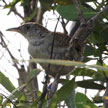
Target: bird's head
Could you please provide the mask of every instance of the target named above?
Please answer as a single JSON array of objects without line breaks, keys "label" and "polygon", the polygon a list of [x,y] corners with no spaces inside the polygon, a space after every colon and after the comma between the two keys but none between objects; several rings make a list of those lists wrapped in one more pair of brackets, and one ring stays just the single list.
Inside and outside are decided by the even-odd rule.
[{"label": "bird's head", "polygon": [[47,29],[46,29],[40,25],[32,22],[28,22],[30,23],[26,23],[18,27],[7,29],[7,31],[12,31],[17,32],[21,34],[26,38],[34,37],[35,36],[36,37],[37,35],[37,38],[41,31],[42,32],[47,31]]}]

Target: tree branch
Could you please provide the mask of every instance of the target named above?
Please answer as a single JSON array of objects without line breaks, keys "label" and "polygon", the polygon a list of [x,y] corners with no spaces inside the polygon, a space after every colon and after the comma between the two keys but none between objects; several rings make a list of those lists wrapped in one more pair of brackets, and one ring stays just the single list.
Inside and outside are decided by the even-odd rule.
[{"label": "tree branch", "polygon": [[[69,57],[67,58],[71,57],[71,54],[74,55],[74,59],[75,61],[79,61],[82,60],[82,56],[84,51],[85,44],[88,37],[91,33],[93,28],[93,25],[96,19],[98,19],[99,16],[108,9],[108,6],[107,6],[99,12],[98,11],[97,15],[93,16],[91,19],[84,23],[81,23],[81,24],[74,34],[70,41],[70,44],[68,50],[66,54],[66,57]],[[73,52],[74,53],[71,52],[72,50]],[[78,5],[77,3],[76,5]]]},{"label": "tree branch", "polygon": [[107,6],[104,8],[93,17],[89,20],[96,21],[94,20],[98,19],[99,16],[105,12],[108,8],[108,6]]},{"label": "tree branch", "polygon": [[51,103],[51,101],[57,89],[58,85],[58,83],[60,76],[57,74],[53,83],[50,90],[49,90],[47,103],[46,108],[49,108],[49,106]]},{"label": "tree branch", "polygon": [[78,12],[80,23],[85,23],[85,19],[84,19],[82,10],[80,8],[80,4],[79,6],[78,0],[73,0],[74,5],[75,5]]},{"label": "tree branch", "polygon": [[3,97],[4,97],[16,108],[18,108],[8,97],[0,93]]},{"label": "tree branch", "polygon": [[15,7],[11,8],[11,10],[14,14],[18,16],[23,20],[24,20],[24,17],[17,11]]},{"label": "tree branch", "polygon": [[[6,48],[9,54],[12,59],[12,60],[16,60],[15,59],[13,55],[12,55],[5,42],[3,36],[5,36],[1,33],[3,32],[0,32],[1,43],[3,47],[4,46]],[[18,69],[18,67],[16,63],[14,61],[12,62],[14,62],[14,66]]]}]

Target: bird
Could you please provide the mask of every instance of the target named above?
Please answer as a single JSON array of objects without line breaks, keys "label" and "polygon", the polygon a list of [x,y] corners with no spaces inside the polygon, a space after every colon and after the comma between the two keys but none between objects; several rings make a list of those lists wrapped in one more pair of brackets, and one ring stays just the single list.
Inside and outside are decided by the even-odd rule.
[{"label": "bird", "polygon": [[[66,56],[67,50],[69,46],[69,43],[71,39],[71,36],[67,35],[63,33],[56,32],[55,35],[54,34],[54,32],[52,32],[47,29],[41,25],[34,22],[30,22],[26,23],[18,27],[10,28],[6,30],[8,31],[12,31],[17,32],[24,36],[28,41],[29,45],[28,46],[28,51],[30,55],[34,58],[48,59],[50,58],[52,45],[53,37],[54,36],[54,46],[53,50],[52,59],[61,60],[65,60],[70,59],[68,60],[73,60],[74,55],[71,54],[71,56],[67,58]],[[66,75],[70,73],[74,68],[73,66],[69,67],[71,66],[65,66],[55,65],[51,64],[50,66],[50,70],[49,75],[55,76],[57,74],[62,75]],[[47,70],[48,66],[48,64],[44,64],[40,63],[40,64],[43,68],[43,69]]]}]

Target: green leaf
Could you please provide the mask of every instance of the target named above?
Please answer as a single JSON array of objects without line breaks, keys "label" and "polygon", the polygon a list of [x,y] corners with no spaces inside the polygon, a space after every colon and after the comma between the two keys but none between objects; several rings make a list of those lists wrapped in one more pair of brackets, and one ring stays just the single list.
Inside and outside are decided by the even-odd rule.
[{"label": "green leaf", "polygon": [[92,58],[88,57],[84,57],[82,62],[86,62],[84,63],[91,61],[89,60],[94,60],[94,58],[90,57]]},{"label": "green leaf", "polygon": [[3,98],[4,97],[0,95],[0,106],[2,106]]},{"label": "green leaf", "polygon": [[1,71],[0,74],[0,85],[1,83],[3,87],[4,86],[9,92],[12,92],[15,88],[11,81],[10,81],[8,77],[6,77]]},{"label": "green leaf", "polygon": [[106,88],[103,86],[103,85],[95,83],[94,80],[84,80],[82,81],[78,81],[76,82],[79,87],[82,87],[88,89],[95,89],[102,90]]},{"label": "green leaf", "polygon": [[13,6],[19,2],[21,0],[13,0],[11,3],[12,7]]},{"label": "green leaf", "polygon": [[100,35],[103,39],[104,42],[108,42],[108,34],[107,36],[108,32],[108,25],[107,25],[103,27],[102,31],[100,31]]},{"label": "green leaf", "polygon": [[32,71],[28,73],[26,82],[27,86],[27,88],[30,92],[31,90],[31,85],[30,81],[42,70],[37,69],[33,69]]},{"label": "green leaf", "polygon": [[30,0],[19,0],[21,1],[21,5],[24,6],[28,5],[30,2]]},{"label": "green leaf", "polygon": [[107,38],[108,30],[108,25],[101,21],[96,21],[94,24],[93,32],[92,33],[89,37],[89,40],[93,43],[97,45],[97,46],[100,45],[100,44],[105,45],[106,42],[107,44],[108,40],[108,36]]},{"label": "green leaf", "polygon": [[[82,62],[73,61],[67,60],[62,60],[48,59],[31,59],[29,60],[25,60],[23,61],[28,61],[32,63],[32,62],[37,63],[49,64],[56,65],[69,66],[75,66],[83,68],[88,68],[86,69],[90,68],[97,69],[97,70],[101,70],[102,71],[98,71],[100,72],[99,75],[100,73],[101,75],[103,70],[106,74],[107,76],[108,74],[108,67],[104,66],[96,65],[88,65]],[[15,62],[17,62],[16,59]],[[22,61],[22,60],[21,59],[21,61]]]},{"label": "green leaf", "polygon": [[37,69],[33,69],[32,71],[28,73],[27,80],[28,81],[29,81],[37,74],[42,70]]},{"label": "green leaf", "polygon": [[24,104],[29,103],[27,101],[27,97],[25,93],[21,93],[21,94],[18,98],[16,102],[17,103],[26,103]]},{"label": "green leaf", "polygon": [[30,108],[36,108],[37,107],[40,100],[40,97],[39,97],[31,104]]},{"label": "green leaf", "polygon": [[20,95],[20,90],[26,86],[26,84],[24,84],[15,89],[11,92],[13,94],[8,98],[10,99],[14,99],[16,96],[18,98]]},{"label": "green leaf", "polygon": [[28,103],[20,103],[16,105],[17,107],[18,108],[30,108],[30,104]]},{"label": "green leaf", "polygon": [[97,38],[100,38],[100,36],[96,34],[93,32],[92,32],[89,37],[89,39],[88,37],[89,41],[95,45],[99,43],[100,43],[101,40]]},{"label": "green leaf", "polygon": [[81,6],[81,11],[82,9],[84,18],[88,19],[92,17],[97,14],[97,12],[92,10],[91,8],[86,8],[88,7]]},{"label": "green leaf", "polygon": [[5,5],[4,8],[12,8],[19,2],[21,1],[19,0],[14,0],[8,4]]},{"label": "green leaf", "polygon": [[30,16],[24,19],[25,23],[27,21],[29,21],[35,17],[37,13],[37,5],[35,5],[35,7],[33,11],[30,15]]},{"label": "green leaf", "polygon": [[84,56],[88,56],[93,55],[96,49],[94,47],[86,45],[84,53]]},{"label": "green leaf", "polygon": [[70,74],[77,76],[86,76],[93,77],[96,73],[97,75],[97,71],[91,69],[83,68],[77,68]]},{"label": "green leaf", "polygon": [[[104,75],[103,75],[103,71],[100,70],[96,71],[92,69],[88,69],[88,68],[77,68],[71,73],[71,75],[75,75],[75,76],[88,76],[88,77],[92,77],[95,81],[101,80],[102,81],[104,80]],[[106,67],[105,65],[104,67]],[[106,73],[107,73],[107,72]],[[108,74],[107,75],[108,75]]]},{"label": "green leaf", "polygon": [[52,100],[51,104],[49,108],[55,108],[56,105],[60,102],[66,99],[67,99],[70,94],[71,92],[72,94],[72,91],[76,88],[75,79],[74,77],[73,79],[69,81],[56,92],[53,97]]},{"label": "green leaf", "polygon": [[[79,18],[77,10],[75,5],[65,5],[67,6],[63,5],[58,5],[57,9],[56,9],[58,12],[62,17],[67,19],[68,20],[75,20]],[[95,12],[92,10],[88,8],[81,6],[81,8],[83,12],[83,16],[88,19],[89,18],[90,18],[96,14],[98,12]]]},{"label": "green leaf", "polygon": [[105,45],[100,45],[96,51],[95,51],[94,55],[95,57],[98,56],[100,57],[102,55],[103,51],[105,51],[106,50]]},{"label": "green leaf", "polygon": [[[88,89],[95,89],[102,90],[106,88],[103,86],[103,85],[95,83],[94,81],[98,81],[94,79],[90,79],[90,80],[76,81],[77,86],[80,87]],[[60,79],[60,83],[65,84],[70,80],[64,79]],[[99,79],[99,81],[100,81],[100,80]]]},{"label": "green leaf", "polygon": [[62,17],[67,19],[68,20],[74,20],[78,18],[77,10],[76,9],[74,5],[70,5],[66,6],[62,5],[58,5],[57,9],[56,9],[58,12]]},{"label": "green leaf", "polygon": [[73,90],[70,94],[67,99],[65,99],[66,104],[68,108],[75,108],[75,90]]},{"label": "green leaf", "polygon": [[[54,2],[59,4],[62,5],[68,5],[73,4],[73,0],[54,0]],[[80,2],[89,2],[94,1],[96,0],[80,0]]]},{"label": "green leaf", "polygon": [[75,97],[75,103],[77,108],[98,108],[92,101],[91,103],[91,99],[90,101],[87,96],[81,93],[77,93]]},{"label": "green leaf", "polygon": [[[30,59],[30,60],[27,60],[27,61],[29,61],[29,62],[35,62],[35,63],[54,64],[54,65],[63,65],[63,66],[77,66],[77,67],[95,68],[95,69],[99,69],[99,70],[106,71],[105,73],[108,74],[107,71],[108,71],[108,68],[103,66],[99,66],[99,65],[88,65],[82,62],[77,62],[77,61],[70,61],[70,60],[55,60],[55,59]],[[17,62],[16,60],[15,62]],[[25,60],[26,61],[26,60]]]},{"label": "green leaf", "polygon": [[52,9],[53,7],[53,10],[56,6],[57,5],[53,6],[51,5],[55,2],[52,0],[40,0],[41,4],[41,5],[44,9],[44,11],[47,11]]},{"label": "green leaf", "polygon": [[[12,91],[10,97],[9,95],[8,99],[12,100],[10,99],[14,99],[19,97],[21,93],[19,90],[20,90],[26,86],[26,84],[24,84],[20,86]],[[8,102],[8,100],[6,99],[3,103],[3,107],[5,107]]]},{"label": "green leaf", "polygon": [[98,94],[94,97],[92,97],[94,103],[103,103],[103,96],[99,96]]},{"label": "green leaf", "polygon": [[26,94],[21,92],[17,98],[19,98],[14,102],[17,107],[20,108],[29,108],[30,106],[29,100],[27,100],[27,98]]},{"label": "green leaf", "polygon": [[[36,98],[34,102],[31,104],[30,108],[36,108],[37,107],[41,97],[41,93],[42,92],[38,91],[37,90],[38,98]],[[45,101],[45,100],[44,99],[44,101]]]},{"label": "green leaf", "polygon": [[40,0],[40,2],[52,4],[54,0]]}]

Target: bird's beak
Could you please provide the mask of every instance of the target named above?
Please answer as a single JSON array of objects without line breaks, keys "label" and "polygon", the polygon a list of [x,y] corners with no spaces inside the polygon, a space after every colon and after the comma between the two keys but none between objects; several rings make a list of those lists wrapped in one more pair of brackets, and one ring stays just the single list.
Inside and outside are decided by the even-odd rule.
[{"label": "bird's beak", "polygon": [[10,28],[6,30],[8,31],[20,32],[19,33],[21,32],[21,29],[18,27],[14,28]]}]

